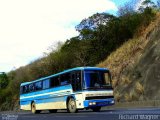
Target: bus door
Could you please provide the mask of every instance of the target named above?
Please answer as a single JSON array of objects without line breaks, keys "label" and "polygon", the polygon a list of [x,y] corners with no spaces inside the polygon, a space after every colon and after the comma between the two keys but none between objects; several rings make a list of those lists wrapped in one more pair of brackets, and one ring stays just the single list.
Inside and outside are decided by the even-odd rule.
[{"label": "bus door", "polygon": [[81,75],[81,71],[75,71],[71,73],[71,82],[74,93],[76,91],[81,91],[82,89],[82,84]]}]

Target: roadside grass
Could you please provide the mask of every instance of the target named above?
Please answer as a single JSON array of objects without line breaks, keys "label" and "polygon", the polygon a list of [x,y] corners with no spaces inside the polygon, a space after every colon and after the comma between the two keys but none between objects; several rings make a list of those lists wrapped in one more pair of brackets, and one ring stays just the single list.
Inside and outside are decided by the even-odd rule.
[{"label": "roadside grass", "polygon": [[142,94],[144,94],[144,89],[143,85],[139,82],[137,81],[135,85],[136,92],[141,95]]},{"label": "roadside grass", "polygon": [[121,84],[123,85],[127,85],[131,83],[131,79],[130,81],[129,78],[125,76],[126,77],[122,77],[122,81]]},{"label": "roadside grass", "polygon": [[117,91],[114,95],[116,101],[119,102],[121,98],[121,94]]},{"label": "roadside grass", "polygon": [[[114,80],[113,85],[116,87],[122,79],[121,77],[124,70],[129,67],[133,67],[133,66],[139,56],[140,57],[142,54],[142,52],[148,41],[142,38],[142,37],[140,38],[132,39],[123,44],[123,45],[110,55],[105,61],[100,63],[100,64],[97,65],[100,67],[105,67],[110,69],[112,73],[112,76]],[[123,83],[128,84],[126,83],[130,83],[129,79],[125,77],[125,79],[123,79]]]}]

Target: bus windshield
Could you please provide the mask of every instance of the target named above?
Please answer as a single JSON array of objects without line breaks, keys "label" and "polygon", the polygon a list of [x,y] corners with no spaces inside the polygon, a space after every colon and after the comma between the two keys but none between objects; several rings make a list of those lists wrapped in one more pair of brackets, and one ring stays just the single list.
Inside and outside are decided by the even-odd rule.
[{"label": "bus windshield", "polygon": [[111,77],[109,72],[107,71],[85,71],[84,74],[85,88],[86,89],[95,89],[104,88],[102,89],[107,88],[112,88],[111,85]]}]

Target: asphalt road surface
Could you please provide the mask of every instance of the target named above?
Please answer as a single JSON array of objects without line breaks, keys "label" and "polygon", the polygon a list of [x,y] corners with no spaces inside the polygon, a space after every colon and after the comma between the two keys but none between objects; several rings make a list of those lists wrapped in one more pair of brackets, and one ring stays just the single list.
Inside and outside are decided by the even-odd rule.
[{"label": "asphalt road surface", "polygon": [[59,111],[56,113],[50,113],[46,111],[43,112],[39,114],[33,114],[30,112],[23,111],[21,112],[0,112],[0,120],[160,120],[160,108],[144,108],[140,109],[111,109],[113,110],[102,109],[101,112],[93,112],[90,110],[84,110],[80,111],[77,113],[68,113],[65,111]]}]

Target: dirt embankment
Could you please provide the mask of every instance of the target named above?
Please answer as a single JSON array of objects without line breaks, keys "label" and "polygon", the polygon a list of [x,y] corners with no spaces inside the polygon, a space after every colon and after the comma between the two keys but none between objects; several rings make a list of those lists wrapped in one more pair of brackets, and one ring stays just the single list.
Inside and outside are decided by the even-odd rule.
[{"label": "dirt embankment", "polygon": [[113,77],[113,81],[112,81],[114,88],[115,97],[117,101],[127,101],[129,102],[134,101],[155,100],[160,100],[160,14],[157,14],[157,18],[148,26],[141,37],[136,37],[123,44],[123,45],[114,52],[104,61],[97,66],[102,67],[106,67],[110,69],[112,73]]},{"label": "dirt embankment", "polygon": [[[157,25],[149,35],[148,38],[149,41],[143,52],[143,53],[139,61],[135,66],[131,74],[131,76],[132,81],[136,81],[137,78],[140,81],[144,88],[144,99],[148,99],[148,100],[152,99],[156,100],[159,99],[160,101],[160,20],[158,25],[157,23]],[[133,73],[138,73],[139,75],[135,78],[132,74],[135,74]]]}]

